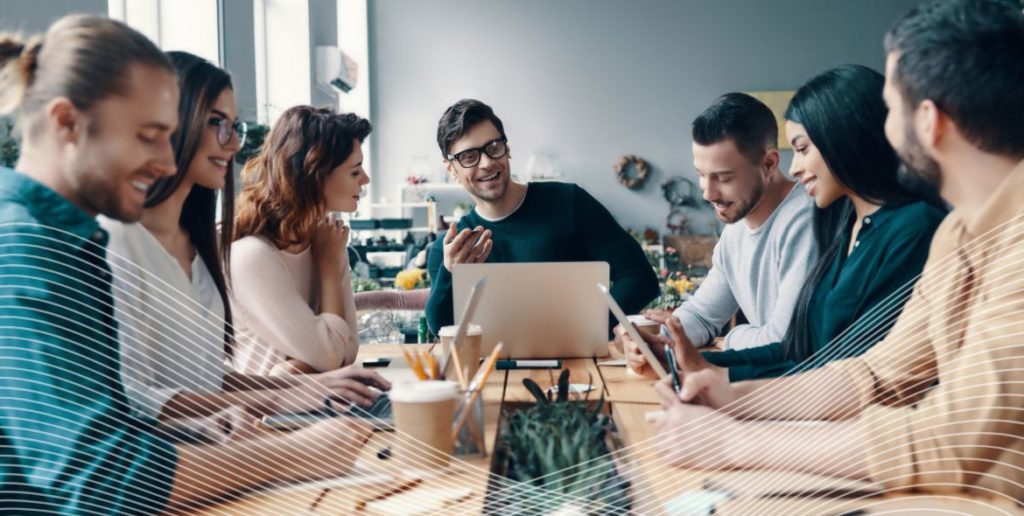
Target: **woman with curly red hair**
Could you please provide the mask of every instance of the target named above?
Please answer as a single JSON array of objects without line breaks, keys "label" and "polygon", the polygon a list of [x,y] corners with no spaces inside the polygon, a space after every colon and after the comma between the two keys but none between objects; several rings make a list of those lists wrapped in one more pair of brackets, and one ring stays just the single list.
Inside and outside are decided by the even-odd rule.
[{"label": "woman with curly red hair", "polygon": [[356,318],[346,246],[350,229],[329,216],[329,212],[355,212],[363,188],[370,180],[362,166],[361,144],[372,130],[369,122],[353,114],[340,114],[328,109],[299,106],[286,110],[273,127],[260,153],[248,163],[242,173],[243,189],[237,201],[230,268],[237,343],[234,365],[239,372],[254,374],[317,372],[334,369],[354,362],[358,349]]}]

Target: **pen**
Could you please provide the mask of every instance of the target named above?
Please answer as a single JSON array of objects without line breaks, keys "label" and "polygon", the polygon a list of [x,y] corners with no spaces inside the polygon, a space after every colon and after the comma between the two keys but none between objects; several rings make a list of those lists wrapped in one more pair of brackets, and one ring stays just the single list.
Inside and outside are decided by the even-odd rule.
[{"label": "pen", "polygon": [[666,344],[664,348],[670,370],[674,390],[678,395],[681,391],[681,386],[676,363],[676,358],[672,349]]},{"label": "pen", "polygon": [[556,359],[546,360],[518,360],[502,359],[496,361],[496,370],[521,369],[549,369],[561,367],[561,361]]}]

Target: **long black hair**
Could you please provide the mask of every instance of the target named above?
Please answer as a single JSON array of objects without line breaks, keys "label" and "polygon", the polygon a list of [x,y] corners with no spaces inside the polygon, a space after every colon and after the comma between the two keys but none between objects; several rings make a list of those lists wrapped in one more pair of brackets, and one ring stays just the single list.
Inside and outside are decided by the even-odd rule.
[{"label": "long black hair", "polygon": [[[221,93],[233,87],[230,75],[226,71],[195,55],[180,51],[170,51],[169,56],[176,69],[180,90],[178,130],[171,136],[177,170],[175,175],[158,179],[149,189],[144,206],[148,208],[164,202],[181,184],[192,162],[206,127],[212,106]],[[216,221],[217,191],[194,184],[184,203],[179,222],[180,226],[188,233],[191,243],[211,274],[223,302],[225,315],[225,353],[231,354],[233,335],[232,319],[225,270],[229,259],[233,214],[234,180],[233,163],[229,163],[221,198],[221,219],[219,242]]]},{"label": "long black hair", "polygon": [[[884,135],[884,125],[888,110],[882,99],[884,76],[870,68],[858,65],[843,65],[829,70],[813,78],[798,89],[784,114],[784,118],[804,126],[808,137],[819,151],[832,174],[842,186],[868,202],[879,205],[896,205],[923,200],[898,182],[899,159]],[[801,291],[786,335],[782,343],[783,356],[801,363],[812,355],[811,332],[808,316],[811,299],[819,283],[840,249],[843,235],[853,221],[855,214],[852,202],[845,196],[824,209],[815,209],[813,225],[815,238],[821,253]],[[943,206],[938,199],[924,199],[938,206]]]}]

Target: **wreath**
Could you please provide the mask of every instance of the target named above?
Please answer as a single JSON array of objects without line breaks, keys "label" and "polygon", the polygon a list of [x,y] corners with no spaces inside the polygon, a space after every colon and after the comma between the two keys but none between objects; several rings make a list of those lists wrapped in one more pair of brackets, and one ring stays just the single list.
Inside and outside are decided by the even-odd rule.
[{"label": "wreath", "polygon": [[[649,173],[649,165],[645,160],[634,155],[623,155],[613,167],[613,169],[619,182],[628,189],[635,190],[643,186]],[[628,172],[631,164],[635,170],[635,174],[630,176]]]},{"label": "wreath", "polygon": [[698,187],[694,183],[688,179],[680,176],[675,176],[664,182],[661,186],[665,200],[674,208],[685,207],[699,208],[701,205],[701,198]]},{"label": "wreath", "polygon": [[666,227],[674,234],[684,234],[688,232],[690,228],[690,222],[688,217],[684,214],[682,209],[678,207],[673,207],[666,219]]}]

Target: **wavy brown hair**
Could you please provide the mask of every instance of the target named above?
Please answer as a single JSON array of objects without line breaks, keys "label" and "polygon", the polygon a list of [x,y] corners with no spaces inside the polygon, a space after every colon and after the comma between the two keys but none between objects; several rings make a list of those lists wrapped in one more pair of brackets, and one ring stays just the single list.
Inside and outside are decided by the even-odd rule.
[{"label": "wavy brown hair", "polygon": [[354,114],[339,114],[330,109],[307,106],[296,106],[285,111],[274,125],[259,153],[246,164],[241,174],[243,186],[235,205],[236,212],[234,234],[236,240],[250,235],[264,237],[280,249],[295,245],[310,244],[317,223],[324,216],[323,184],[329,174],[350,156],[358,142],[362,143],[372,130],[370,122]]}]

